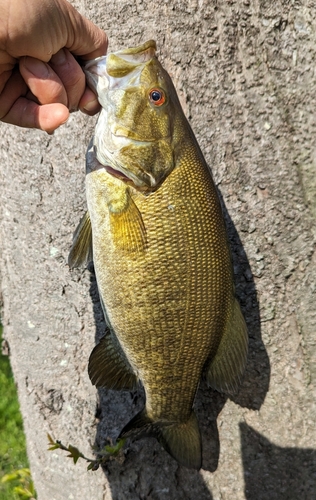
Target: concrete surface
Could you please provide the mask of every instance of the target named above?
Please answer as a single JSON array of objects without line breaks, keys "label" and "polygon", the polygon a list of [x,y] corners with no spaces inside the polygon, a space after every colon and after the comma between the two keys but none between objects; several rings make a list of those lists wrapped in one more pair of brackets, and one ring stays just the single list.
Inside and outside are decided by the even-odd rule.
[{"label": "concrete surface", "polygon": [[151,38],[156,39],[161,59],[173,78],[183,106],[216,180],[222,197],[234,256],[237,290],[249,326],[250,346],[249,361],[242,389],[236,398],[228,399],[201,386],[196,403],[204,444],[203,468],[199,473],[179,467],[154,440],[147,439],[128,445],[118,460],[112,460],[104,471],[86,472],[86,464],[79,462],[76,466],[59,450],[48,453],[46,433],[77,446],[88,455],[92,455],[91,445],[103,446],[106,437],[114,437],[141,404],[143,395],[94,390],[87,374],[87,360],[95,341],[105,330],[92,271],[68,271],[67,260],[73,231],[85,210],[84,179],[84,154],[96,120],[75,113],[53,136],[0,124],[1,250],[0,262],[4,333],[9,345],[27,435],[28,451],[39,500],[67,500],[81,498],[99,500],[171,500],[182,499],[247,500],[316,499],[316,429],[315,422],[316,348],[315,339],[316,255],[315,251],[316,95],[315,57],[316,53],[316,9],[312,1],[204,0],[150,2],[146,0],[82,1],[75,3],[79,9],[108,32],[111,50],[134,45]]}]

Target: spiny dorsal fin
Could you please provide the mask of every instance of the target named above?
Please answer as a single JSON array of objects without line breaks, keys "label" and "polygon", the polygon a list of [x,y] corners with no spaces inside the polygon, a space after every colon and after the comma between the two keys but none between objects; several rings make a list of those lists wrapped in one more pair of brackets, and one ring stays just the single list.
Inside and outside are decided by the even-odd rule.
[{"label": "spiny dorsal fin", "polygon": [[138,380],[119,343],[114,333],[108,333],[103,337],[98,345],[96,345],[91,354],[89,360],[88,371],[91,382],[98,387],[104,387],[117,390],[125,389],[132,390],[136,388],[138,383]]},{"label": "spiny dorsal fin", "polygon": [[92,231],[90,217],[87,211],[80,221],[74,233],[72,246],[68,258],[68,263],[70,268],[79,267],[94,259],[93,258],[92,245]]},{"label": "spiny dorsal fin", "polygon": [[119,437],[133,437],[137,439],[147,436],[151,436],[156,438],[170,455],[182,465],[198,470],[202,467],[202,457],[201,438],[197,420],[193,411],[187,422],[177,422],[159,421],[153,422],[148,416],[145,409],[134,417],[124,428]]},{"label": "spiny dorsal fin", "polygon": [[248,337],[246,325],[238,301],[234,299],[230,313],[221,342],[214,358],[212,359],[207,367],[206,378],[209,385],[218,391],[228,394],[235,394],[238,390],[245,367],[247,359],[248,347]]},{"label": "spiny dorsal fin", "polygon": [[141,252],[145,250],[147,241],[146,236],[146,232],[142,216],[140,212],[128,191],[126,193],[126,203],[123,210],[118,211],[110,209],[110,223],[113,234],[113,240],[116,247],[127,252]]}]

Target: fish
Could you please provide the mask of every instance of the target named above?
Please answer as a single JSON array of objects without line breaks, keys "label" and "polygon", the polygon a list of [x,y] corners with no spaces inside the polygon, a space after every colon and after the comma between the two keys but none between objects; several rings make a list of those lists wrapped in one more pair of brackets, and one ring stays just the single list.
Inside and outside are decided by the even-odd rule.
[{"label": "fish", "polygon": [[219,196],[209,168],[181,106],[171,78],[158,60],[155,41],[151,40],[139,46],[120,50],[87,62],[84,68],[88,83],[98,96],[101,110],[86,156],[86,192],[88,209],[75,232],[69,258],[69,267],[80,266],[93,259],[100,299],[108,331],[94,348],[89,358],[88,371],[92,383],[97,387],[119,390],[134,390],[142,383],[146,399],[144,408],[129,421],[120,433],[119,438],[155,437],[166,451],[181,465],[198,470],[202,467],[202,443],[198,422],[194,410],[194,400],[202,376],[211,388],[230,395],[238,391],[246,365],[248,342],[246,324],[236,297],[230,248]]}]

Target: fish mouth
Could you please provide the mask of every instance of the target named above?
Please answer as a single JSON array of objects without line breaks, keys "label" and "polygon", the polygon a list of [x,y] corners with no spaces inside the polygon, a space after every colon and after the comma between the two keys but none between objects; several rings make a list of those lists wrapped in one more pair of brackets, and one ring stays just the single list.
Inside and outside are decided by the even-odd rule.
[{"label": "fish mouth", "polygon": [[134,188],[138,191],[145,193],[149,193],[156,189],[156,187],[149,185],[144,181],[139,179],[130,172],[126,173],[119,168],[115,168],[111,165],[106,162],[100,161],[97,154],[97,149],[93,143],[93,137],[87,149],[86,158],[86,163],[87,173],[93,171],[104,169],[111,176],[120,180],[126,184]]},{"label": "fish mouth", "polygon": [[107,164],[102,164],[99,160],[99,168],[104,168],[108,174],[122,181],[126,184],[134,188],[138,191],[145,193],[153,192],[156,188],[156,186],[150,186],[143,181],[139,181],[139,179],[134,176],[132,178],[132,174],[128,175],[122,171],[115,168]]},{"label": "fish mouth", "polygon": [[118,170],[115,169],[109,165],[102,165],[100,162],[100,168],[103,167],[110,175],[126,182],[133,182],[129,177],[122,172]]},{"label": "fish mouth", "polygon": [[127,175],[120,170],[116,169],[110,165],[101,163],[96,156],[95,160],[96,158],[97,165],[95,162],[94,170],[98,170],[103,169],[109,174],[113,177],[114,177],[134,187],[139,190],[140,186],[136,185],[132,178]]}]

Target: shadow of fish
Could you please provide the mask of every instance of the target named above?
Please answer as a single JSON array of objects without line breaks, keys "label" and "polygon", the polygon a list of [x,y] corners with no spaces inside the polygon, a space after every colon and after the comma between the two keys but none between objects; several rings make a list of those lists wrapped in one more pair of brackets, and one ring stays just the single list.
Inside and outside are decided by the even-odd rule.
[{"label": "shadow of fish", "polygon": [[181,465],[197,469],[201,468],[201,438],[193,406],[195,396],[203,370],[210,387],[230,395],[237,390],[246,362],[248,341],[245,323],[235,296],[230,252],[220,203],[211,175],[192,131],[184,115],[171,79],[155,55],[156,44],[152,40],[140,46],[120,51],[88,62],[84,67],[90,86],[96,91],[102,108],[93,137],[88,148],[86,184],[88,211],[76,230],[69,258],[70,267],[76,267],[93,258],[104,315],[110,331],[93,350],[89,362],[89,375],[94,385],[111,389],[133,389],[141,380],[146,394],[146,407],[125,426],[120,436],[154,436]]}]

